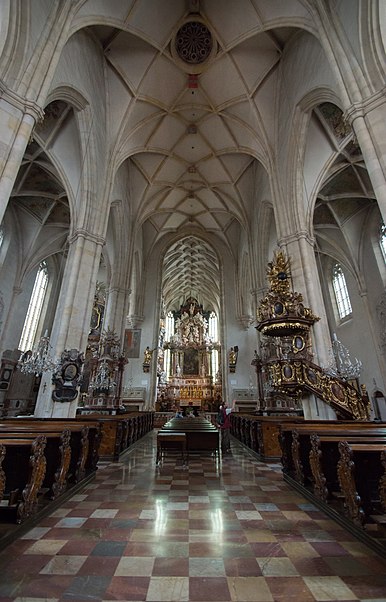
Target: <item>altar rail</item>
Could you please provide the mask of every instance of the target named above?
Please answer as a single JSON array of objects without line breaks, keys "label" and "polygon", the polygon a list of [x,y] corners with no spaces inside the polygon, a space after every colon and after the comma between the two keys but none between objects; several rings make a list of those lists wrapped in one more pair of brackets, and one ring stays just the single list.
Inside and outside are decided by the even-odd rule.
[{"label": "altar rail", "polygon": [[280,436],[284,479],[327,514],[346,528],[359,539],[386,557],[386,423],[331,421],[305,421],[301,424],[297,422],[287,422],[282,425]]}]

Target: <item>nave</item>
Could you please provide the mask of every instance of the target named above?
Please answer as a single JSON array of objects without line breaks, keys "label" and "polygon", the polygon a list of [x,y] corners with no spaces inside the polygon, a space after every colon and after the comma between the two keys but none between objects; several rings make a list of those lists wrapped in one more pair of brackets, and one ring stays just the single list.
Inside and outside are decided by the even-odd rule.
[{"label": "nave", "polygon": [[101,464],[93,481],[0,554],[0,602],[123,600],[140,601],[191,601],[286,602],[339,601],[386,602],[386,561],[324,515],[283,481],[280,464],[265,464],[258,461],[233,439],[231,453],[218,460],[208,456],[191,457],[186,468],[177,456],[167,455],[160,466],[156,466],[155,431],[139,441],[119,462]]}]

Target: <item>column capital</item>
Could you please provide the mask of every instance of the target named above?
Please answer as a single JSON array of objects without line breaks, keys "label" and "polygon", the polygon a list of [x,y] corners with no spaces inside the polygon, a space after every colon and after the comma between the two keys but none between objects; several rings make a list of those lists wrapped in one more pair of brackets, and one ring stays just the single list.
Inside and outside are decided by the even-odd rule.
[{"label": "column capital", "polygon": [[37,122],[41,122],[44,118],[44,112],[43,108],[33,101],[29,99],[23,97],[7,87],[0,79],[0,97],[8,103],[14,107],[19,110],[24,114],[30,115]]},{"label": "column capital", "polygon": [[109,287],[107,292],[109,293],[126,294],[131,294],[131,292],[132,292],[130,288],[126,288],[117,286],[112,286],[110,287]]},{"label": "column capital", "polygon": [[136,329],[143,322],[144,318],[144,316],[131,314],[130,316],[127,316],[126,320],[127,328],[131,328]]},{"label": "column capital", "polygon": [[315,247],[315,239],[307,231],[303,230],[304,231],[299,231],[280,238],[278,242],[279,247],[285,246],[292,243],[297,242],[302,239],[306,241],[311,247]]},{"label": "column capital", "polygon": [[84,229],[79,228],[70,235],[68,239],[69,244],[72,244],[81,238],[88,241],[95,243],[97,245],[103,246],[105,243],[105,238],[96,234],[91,233]]},{"label": "column capital", "polygon": [[352,124],[356,119],[360,118],[364,118],[367,114],[385,104],[386,102],[385,93],[386,95],[386,85],[381,90],[359,102],[355,102],[349,107],[344,111],[343,118],[348,120]]},{"label": "column capital", "polygon": [[237,318],[238,321],[243,330],[247,331],[249,327],[255,320],[254,316],[250,315],[242,315]]}]

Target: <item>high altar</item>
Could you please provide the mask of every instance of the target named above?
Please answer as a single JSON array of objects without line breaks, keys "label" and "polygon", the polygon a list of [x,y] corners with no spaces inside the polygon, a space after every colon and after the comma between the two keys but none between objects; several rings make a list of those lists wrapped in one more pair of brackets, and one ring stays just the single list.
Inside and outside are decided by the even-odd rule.
[{"label": "high altar", "polygon": [[[204,410],[210,410],[215,402],[221,398],[221,379],[217,371],[214,375],[214,366],[219,364],[220,347],[208,334],[208,321],[209,315],[195,299],[190,297],[174,315],[174,331],[169,340],[161,343],[159,353],[159,379],[157,400],[162,409],[170,409],[174,406],[185,407],[193,407]],[[216,363],[212,360],[216,353]]]}]

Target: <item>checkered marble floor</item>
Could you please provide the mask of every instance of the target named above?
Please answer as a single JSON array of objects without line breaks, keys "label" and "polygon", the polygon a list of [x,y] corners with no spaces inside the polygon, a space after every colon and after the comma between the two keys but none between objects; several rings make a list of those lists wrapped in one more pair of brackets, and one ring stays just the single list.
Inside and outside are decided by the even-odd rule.
[{"label": "checkered marble floor", "polygon": [[386,562],[308,502],[283,481],[279,464],[260,463],[233,440],[231,453],[218,460],[208,456],[191,457],[188,466],[183,466],[179,457],[167,456],[159,467],[155,461],[155,434],[151,433],[119,462],[101,464],[95,480],[0,554],[0,602],[73,601],[195,601],[284,602],[339,601],[386,602]]}]

